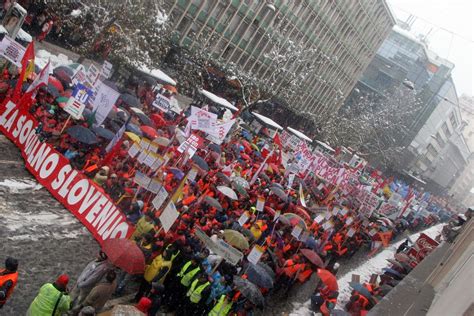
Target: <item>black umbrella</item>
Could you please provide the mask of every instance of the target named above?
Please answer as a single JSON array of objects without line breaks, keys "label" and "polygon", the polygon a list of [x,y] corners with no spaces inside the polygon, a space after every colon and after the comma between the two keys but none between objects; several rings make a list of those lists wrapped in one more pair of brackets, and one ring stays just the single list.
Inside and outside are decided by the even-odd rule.
[{"label": "black umbrella", "polygon": [[137,108],[133,107],[131,107],[130,110],[141,120],[143,124],[148,126],[152,126],[154,125],[151,119],[141,110]]},{"label": "black umbrella", "polygon": [[142,136],[143,134],[139,126],[136,125],[131,123],[128,123],[126,127],[126,130],[131,132],[139,136]]},{"label": "black umbrella", "polygon": [[82,143],[91,145],[97,143],[98,141],[97,136],[89,129],[85,127],[78,125],[71,127],[67,129],[67,133],[73,138]]},{"label": "black umbrella", "polygon": [[230,184],[231,182],[231,180],[228,176],[221,172],[218,172],[216,175],[218,179],[219,179],[225,184]]},{"label": "black umbrella", "polygon": [[273,288],[274,284],[274,279],[268,273],[265,268],[259,265],[256,265],[249,263],[247,269],[246,273],[249,281],[260,287],[266,288],[268,289]]},{"label": "black umbrella", "polygon": [[108,140],[112,140],[116,134],[111,131],[105,128],[99,126],[91,128],[93,129],[91,130],[98,136]]},{"label": "black umbrella", "polygon": [[132,107],[136,107],[140,108],[141,106],[141,104],[138,98],[128,93],[125,93],[120,96],[120,99],[125,103]]},{"label": "black umbrella", "polygon": [[223,209],[220,203],[215,199],[209,196],[207,196],[203,199],[203,203],[204,203],[210,206],[215,208],[219,211],[222,211]]},{"label": "black umbrella", "polygon": [[53,75],[57,78],[63,83],[69,84],[72,82],[72,78],[74,74],[74,72],[71,68],[64,66],[59,66],[53,69]]},{"label": "black umbrella", "polygon": [[271,187],[275,187],[280,189],[283,190],[284,190],[284,188],[280,183],[274,182],[271,184]]},{"label": "black umbrella", "polygon": [[204,159],[197,155],[195,155],[192,157],[192,161],[201,169],[205,171],[209,171],[209,167],[207,163]]},{"label": "black umbrella", "polygon": [[[22,89],[21,89],[23,93],[26,92],[26,91],[30,85],[29,83],[25,82],[22,85]],[[15,86],[16,88],[17,80],[18,79],[14,79],[9,81],[9,85],[14,88]]]},{"label": "black umbrella", "polygon": [[263,180],[267,182],[271,182],[270,178],[263,172],[262,171],[259,175],[259,177],[263,179]]},{"label": "black umbrella", "polygon": [[241,292],[241,294],[254,304],[260,307],[264,307],[264,298],[258,287],[254,284],[249,281],[238,276],[234,276],[233,278],[233,282],[237,290]]},{"label": "black umbrella", "polygon": [[210,150],[219,154],[221,154],[221,149],[219,145],[211,143],[209,146],[209,148]]}]

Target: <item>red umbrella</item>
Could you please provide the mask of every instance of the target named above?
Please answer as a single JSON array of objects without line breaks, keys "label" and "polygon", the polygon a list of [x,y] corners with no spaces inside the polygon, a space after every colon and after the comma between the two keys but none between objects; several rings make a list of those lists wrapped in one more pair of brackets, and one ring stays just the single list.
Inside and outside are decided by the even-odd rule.
[{"label": "red umbrella", "polygon": [[145,134],[151,138],[153,138],[153,139],[158,137],[158,135],[157,131],[153,128],[149,126],[144,125],[140,127],[140,130]]},{"label": "red umbrella", "polygon": [[323,261],[317,253],[310,249],[302,249],[301,252],[310,262],[319,267],[324,267],[324,263]]},{"label": "red umbrella", "polygon": [[150,114],[150,119],[152,120],[156,127],[165,126],[167,125],[167,123],[165,119],[160,115],[156,113],[151,115]]},{"label": "red umbrella", "polygon": [[56,78],[52,76],[49,76],[48,83],[49,83],[55,87],[60,93],[64,92],[64,89],[62,83]]},{"label": "red umbrella", "polygon": [[140,249],[135,243],[127,239],[108,239],[103,242],[102,248],[103,252],[108,256],[108,260],[114,265],[118,267],[126,272],[130,274],[143,274],[145,267],[145,260],[143,252]]},{"label": "red umbrella", "polygon": [[318,275],[321,280],[329,289],[330,290],[334,291],[338,291],[338,286],[336,277],[329,271],[325,269],[318,269],[317,272]]}]

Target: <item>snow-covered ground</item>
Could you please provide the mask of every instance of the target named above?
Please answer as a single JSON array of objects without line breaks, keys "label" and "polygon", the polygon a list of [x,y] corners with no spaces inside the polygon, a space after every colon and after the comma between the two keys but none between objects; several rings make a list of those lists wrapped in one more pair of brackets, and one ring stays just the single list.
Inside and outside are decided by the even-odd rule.
[{"label": "snow-covered ground", "polygon": [[[338,299],[338,309],[343,309],[350,297],[351,290],[349,283],[352,278],[352,274],[359,274],[361,282],[365,282],[369,280],[371,275],[374,273],[380,274],[383,267],[384,268],[390,265],[386,259],[392,259],[397,248],[404,240],[404,239],[392,245],[349,272],[338,277],[339,291],[340,293]],[[310,301],[307,301],[302,304],[294,304],[294,309],[290,314],[290,316],[305,315],[311,315],[310,306]],[[434,239],[441,231],[443,224],[440,224],[429,228],[422,232]],[[421,232],[409,236],[410,239],[414,241],[417,239]]]}]

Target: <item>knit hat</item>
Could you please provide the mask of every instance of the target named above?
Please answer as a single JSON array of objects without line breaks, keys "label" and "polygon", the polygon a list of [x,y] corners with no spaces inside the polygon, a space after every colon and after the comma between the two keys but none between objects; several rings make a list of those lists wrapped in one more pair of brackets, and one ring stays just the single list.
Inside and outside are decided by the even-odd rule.
[{"label": "knit hat", "polygon": [[57,279],[55,283],[58,285],[65,287],[63,288],[67,287],[68,281],[69,283],[69,277],[65,274],[61,274],[63,275],[60,275]]}]

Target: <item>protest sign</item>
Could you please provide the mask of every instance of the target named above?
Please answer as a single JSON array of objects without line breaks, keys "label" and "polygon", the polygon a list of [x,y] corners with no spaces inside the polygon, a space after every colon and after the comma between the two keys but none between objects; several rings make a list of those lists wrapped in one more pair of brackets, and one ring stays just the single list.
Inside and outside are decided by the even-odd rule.
[{"label": "protest sign", "polygon": [[193,166],[189,172],[188,173],[187,179],[190,181],[194,181],[197,175],[198,170],[197,168]]},{"label": "protest sign", "polygon": [[147,188],[151,180],[147,175],[139,171],[136,171],[134,179],[134,182],[141,187],[146,188]]},{"label": "protest sign", "polygon": [[243,212],[238,221],[239,225],[242,226],[246,223],[249,218],[248,212]]},{"label": "protest sign", "polygon": [[95,84],[100,75],[100,70],[93,64],[91,64],[88,69],[86,73],[86,81],[93,85]]},{"label": "protest sign", "polygon": [[148,155],[148,150],[142,148],[142,150],[137,158],[137,161],[142,164],[143,164],[145,160]]},{"label": "protest sign", "polygon": [[156,171],[157,169],[163,165],[164,161],[163,157],[158,155],[157,156],[154,162],[151,167],[150,167],[152,171]]},{"label": "protest sign", "polygon": [[292,236],[297,239],[298,239],[303,230],[304,229],[300,226],[299,225],[295,226],[292,230],[291,235]]},{"label": "protest sign", "polygon": [[104,121],[108,115],[116,101],[120,95],[120,93],[116,91],[104,83],[100,83],[97,93],[93,101],[93,110],[95,113],[95,126],[101,125]]},{"label": "protest sign", "polygon": [[152,167],[158,156],[154,152],[148,151],[148,153],[144,161],[144,164],[149,167]]},{"label": "protest sign", "polygon": [[132,158],[133,158],[141,151],[141,147],[137,143],[133,143],[130,147],[128,151],[128,155]]},{"label": "protest sign", "polygon": [[316,216],[314,220],[316,223],[321,224],[325,219],[325,217],[321,214],[320,214]]},{"label": "protest sign", "polygon": [[158,191],[156,196],[155,197],[152,201],[152,203],[155,208],[156,209],[160,209],[160,208],[168,196],[168,192],[166,190],[162,185],[161,187]]},{"label": "protest sign", "polygon": [[38,181],[42,185],[93,234],[94,238],[101,244],[108,238],[128,238],[133,232],[133,227],[128,224],[125,217],[108,195],[97,188],[93,181],[77,171],[69,164],[69,160],[55,150],[54,146],[40,140],[36,131],[38,123],[26,108],[20,108],[11,101],[7,101],[4,106],[0,108],[0,131],[19,148],[24,159],[26,168]]},{"label": "protest sign", "polygon": [[179,153],[184,153],[186,152],[189,156],[191,159],[199,147],[201,147],[203,143],[203,139],[195,134],[191,134],[186,141],[181,144],[178,148]]},{"label": "protest sign", "polygon": [[0,55],[2,56],[13,64],[18,67],[21,67],[21,61],[23,57],[26,50],[22,45],[11,38],[9,36],[5,35],[3,39],[0,43]]},{"label": "protest sign", "polygon": [[72,94],[63,110],[72,116],[74,119],[78,120],[82,118],[83,109],[84,110],[89,98],[92,94],[92,91],[82,84],[78,83],[75,86]]},{"label": "protest sign", "polygon": [[179,214],[173,202],[171,201],[170,201],[159,217],[159,219],[164,230],[166,234],[171,228],[175,222],[179,215]]},{"label": "protest sign", "polygon": [[259,197],[258,196],[257,201],[256,207],[257,211],[262,212],[263,212],[265,203],[265,198],[263,197]]},{"label": "protest sign", "polygon": [[247,260],[251,263],[255,265],[257,265],[261,258],[264,252],[264,249],[258,245],[255,245],[247,256]]},{"label": "protest sign", "polygon": [[288,181],[287,188],[291,188],[292,186],[296,175],[294,173],[290,173],[288,177]]},{"label": "protest sign", "polygon": [[157,194],[159,191],[163,186],[159,179],[155,178],[152,178],[147,187],[147,190],[153,193]]},{"label": "protest sign", "polygon": [[199,240],[203,242],[206,247],[207,248],[216,254],[220,256],[225,260],[231,264],[236,265],[242,260],[243,256],[242,252],[234,248],[228,244],[224,241],[220,239],[215,243],[201,230],[198,228],[196,228],[195,235]]},{"label": "protest sign", "polygon": [[235,119],[222,123],[217,123],[214,129],[212,129],[207,131],[208,134],[206,138],[212,142],[219,145],[222,144],[227,135],[229,131],[232,127],[235,122]]},{"label": "protest sign", "polygon": [[102,65],[102,66],[100,74],[102,76],[106,79],[108,79],[111,77],[112,73],[113,65],[108,61],[106,59]]},{"label": "protest sign", "polygon": [[217,114],[213,113],[198,108],[194,106],[191,106],[191,115],[188,119],[191,125],[191,129],[196,130],[200,130],[213,135],[216,136],[214,130],[217,124]]},{"label": "protest sign", "polygon": [[157,108],[166,113],[170,110],[171,106],[171,103],[169,98],[161,94],[157,94],[154,101],[153,101],[152,105]]}]

